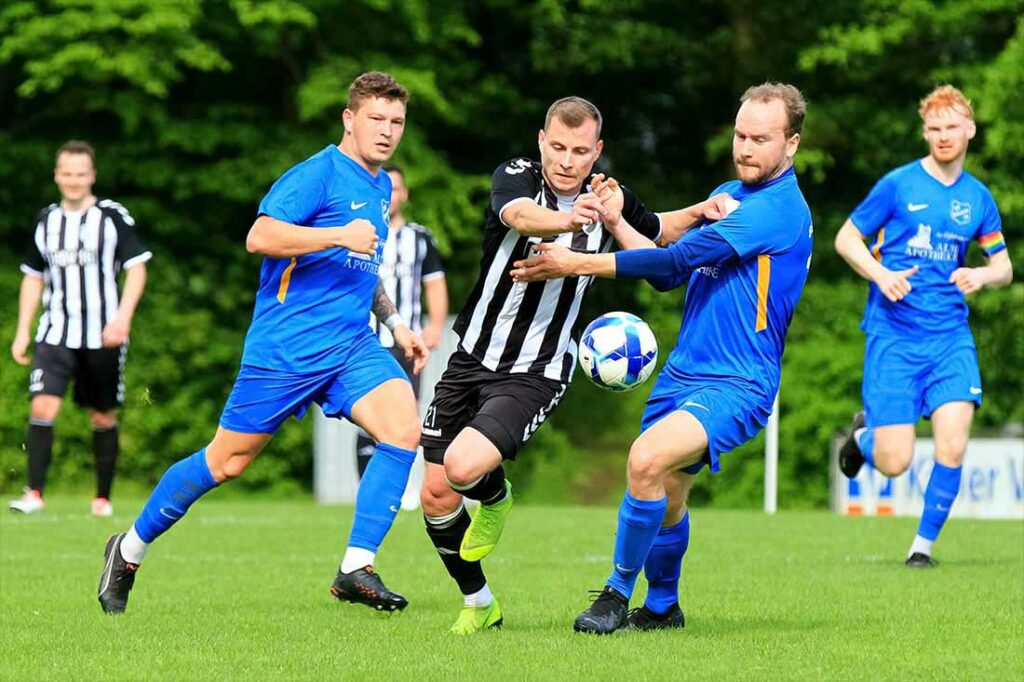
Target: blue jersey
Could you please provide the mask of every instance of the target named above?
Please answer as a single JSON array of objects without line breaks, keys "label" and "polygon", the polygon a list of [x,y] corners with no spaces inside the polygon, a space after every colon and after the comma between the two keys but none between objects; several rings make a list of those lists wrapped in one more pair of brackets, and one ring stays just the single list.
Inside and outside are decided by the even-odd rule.
[{"label": "blue jersey", "polygon": [[242,365],[291,372],[312,372],[339,367],[347,348],[360,336],[372,334],[368,321],[389,223],[391,183],[388,173],[380,172],[375,176],[332,145],[288,170],[271,188],[259,206],[259,213],[296,225],[311,227],[341,227],[361,217],[373,223],[380,241],[375,256],[354,253],[339,247],[288,259],[264,258],[253,319],[246,338]]},{"label": "blue jersey", "polygon": [[680,382],[698,382],[711,378],[736,383],[746,390],[754,390],[770,405],[778,388],[785,337],[808,274],[813,242],[810,210],[800,190],[793,168],[763,185],[746,185],[737,180],[723,184],[712,193],[727,192],[741,203],[728,217],[700,229],[716,231],[731,245],[739,257],[724,264],[699,268],[690,276],[678,341],[662,371]]},{"label": "blue jersey", "polygon": [[1006,248],[1001,233],[1001,220],[995,201],[986,186],[966,171],[949,187],[928,174],[919,160],[895,169],[883,177],[850,216],[850,220],[865,237],[876,236],[870,251],[886,268],[898,272],[918,265],[919,271],[908,279],[913,288],[901,302],[890,302],[872,282],[861,328],[868,334],[916,336],[965,328],[968,312],[963,293],[949,279],[954,270],[964,265],[967,250],[972,240],[978,240],[989,256]]}]

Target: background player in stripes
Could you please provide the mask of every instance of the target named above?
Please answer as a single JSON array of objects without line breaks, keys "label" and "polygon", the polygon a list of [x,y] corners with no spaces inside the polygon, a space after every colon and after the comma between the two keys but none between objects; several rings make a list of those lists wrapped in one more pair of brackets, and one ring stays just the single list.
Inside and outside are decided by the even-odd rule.
[{"label": "background player in stripes", "polygon": [[[92,190],[96,179],[95,156],[92,146],[82,141],[69,141],[58,149],[54,177],[62,198],[39,213],[21,267],[24,276],[21,285],[17,326],[10,353],[18,364],[29,365],[30,326],[42,298],[43,310],[35,339],[35,353],[29,377],[30,419],[27,436],[28,484],[22,497],[9,503],[10,510],[31,514],[44,508],[43,494],[52,453],[53,430],[68,384],[74,379],[76,403],[89,409],[96,471],[96,493],[91,509],[95,516],[111,516],[110,496],[119,449],[117,409],[124,397],[123,374],[131,323],[146,282],[146,263],[152,256],[138,238],[131,215],[120,203],[95,197]],[[126,271],[123,289],[118,297],[117,281],[120,270]]]},{"label": "background player in stripes", "polygon": [[[392,183],[389,236],[384,245],[379,275],[385,291],[410,329],[421,334],[428,349],[435,349],[441,340],[448,311],[448,292],[442,260],[431,234],[424,226],[406,221],[403,210],[410,197],[403,173],[397,166],[389,166],[387,171]],[[382,321],[371,315],[371,324],[377,332],[382,345],[390,349],[409,377],[415,395],[419,398],[420,378],[413,370],[413,363],[406,358],[404,350],[395,344],[393,334]],[[357,439],[357,462],[359,477],[363,475],[376,447],[375,441],[361,430]],[[424,299],[428,322],[425,328],[422,323]]]},{"label": "background player in stripes", "polygon": [[[982,400],[982,386],[965,297],[987,286],[1005,286],[1012,280],[1012,266],[1001,230],[1001,217],[988,187],[963,168],[968,146],[976,131],[972,106],[958,89],[944,84],[922,99],[919,111],[930,153],[883,176],[844,224],[835,238],[836,250],[871,285],[861,328],[867,336],[862,388],[864,412],[855,415],[852,432],[840,451],[840,466],[844,474],[854,478],[866,460],[887,477],[904,473],[913,460],[916,424],[921,416],[931,420],[935,443],[934,466],[925,492],[922,518],[906,559],[909,567],[932,567],[932,546],[949,514],[961,484],[962,464],[974,412]],[[978,268],[964,267],[970,241],[979,242],[988,264]],[[874,235],[875,241],[870,251],[863,240]]]},{"label": "background player in stripes", "polygon": [[407,606],[405,598],[387,589],[373,568],[376,554],[396,515],[419,441],[419,419],[412,391],[405,373],[366,323],[371,309],[392,328],[396,341],[421,368],[428,354],[421,339],[406,326],[379,284],[380,249],[388,234],[390,179],[380,168],[393,154],[405,129],[407,91],[388,74],[372,72],[356,77],[349,89],[347,106],[343,113],[344,133],[340,146],[332,144],[284,173],[265,196],[245,244],[250,252],[264,254],[253,319],[246,338],[243,362],[211,443],[167,469],[131,529],[108,539],[98,598],[106,613],[123,613],[139,566],[151,542],[177,522],[197,499],[218,485],[242,474],[290,415],[301,418],[314,401],[331,417],[347,417],[375,437],[380,444],[360,487],[347,549],[330,591],[335,597],[390,612]]},{"label": "background player in stripes", "polygon": [[[754,437],[767,422],[778,387],[785,336],[808,273],[812,248],[811,215],[797,182],[792,160],[798,150],[805,106],[801,93],[791,85],[767,83],[746,90],[734,125],[733,154],[737,180],[724,183],[711,194],[726,192],[741,203],[725,218],[689,232],[667,249],[656,249],[654,243],[633,230],[625,214],[618,216],[622,198],[608,202],[607,224],[630,250],[600,255],[578,254],[558,245],[541,245],[539,255],[516,263],[513,274],[520,282],[565,276],[644,277],[662,292],[688,283],[678,340],[649,397],[638,437],[629,451],[627,491],[620,507],[611,575],[591,606],[576,618],[574,630],[605,635],[626,625],[640,630],[682,627],[685,619],[678,602],[678,582],[690,534],[687,496],[697,474],[705,466],[717,473],[721,456]],[[628,603],[642,567],[650,584],[645,604],[627,617]]]},{"label": "background player in stripes", "polygon": [[[602,151],[601,114],[593,104],[576,96],[554,101],[537,136],[541,162],[519,157],[502,164],[494,171],[483,233],[483,255],[479,278],[455,325],[461,341],[440,381],[424,420],[422,439],[427,466],[421,498],[428,533],[448,571],[464,595],[464,607],[451,632],[465,635],[502,624],[503,618],[484,577],[480,561],[494,549],[512,504],[511,486],[506,482],[502,462],[513,458],[558,405],[574,372],[577,349],[574,329],[581,302],[593,278],[571,276],[552,282],[513,282],[509,274],[512,264],[543,242],[594,254],[612,249],[614,237],[601,222],[605,209],[595,190],[604,178],[592,170]],[[645,239],[672,241],[701,220],[723,215],[724,194],[686,209],[660,214],[649,212],[631,192],[623,190],[621,212]],[[463,504],[463,496],[482,502],[472,522]]]}]

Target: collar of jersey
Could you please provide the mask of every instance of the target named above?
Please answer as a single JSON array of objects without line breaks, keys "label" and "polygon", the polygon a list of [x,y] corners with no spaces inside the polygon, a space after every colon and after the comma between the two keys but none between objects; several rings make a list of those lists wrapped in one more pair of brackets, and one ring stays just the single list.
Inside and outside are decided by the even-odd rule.
[{"label": "collar of jersey", "polygon": [[960,173],[952,184],[947,185],[927,171],[923,164],[923,158],[917,160],[916,166],[921,173],[931,181],[935,183],[944,189],[951,189],[957,186],[967,174],[966,168],[962,168]]}]

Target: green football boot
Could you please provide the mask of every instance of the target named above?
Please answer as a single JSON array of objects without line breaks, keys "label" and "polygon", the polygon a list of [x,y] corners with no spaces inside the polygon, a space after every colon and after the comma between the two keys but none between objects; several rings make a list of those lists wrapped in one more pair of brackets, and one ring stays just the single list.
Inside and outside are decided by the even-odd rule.
[{"label": "green football boot", "polygon": [[492,599],[491,605],[484,607],[464,607],[454,625],[450,628],[449,632],[456,635],[470,635],[488,629],[499,629],[503,623],[503,617],[497,599]]},{"label": "green football boot", "polygon": [[505,526],[506,521],[513,504],[513,497],[511,491],[511,483],[505,480],[506,496],[502,501],[492,505],[480,505],[464,535],[459,552],[462,559],[472,562],[480,561],[494,550]]}]

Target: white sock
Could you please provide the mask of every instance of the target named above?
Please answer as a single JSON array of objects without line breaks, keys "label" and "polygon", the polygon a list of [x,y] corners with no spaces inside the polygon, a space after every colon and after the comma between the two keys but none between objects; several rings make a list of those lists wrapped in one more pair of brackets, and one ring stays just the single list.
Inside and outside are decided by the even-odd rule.
[{"label": "white sock", "polygon": [[867,428],[866,427],[862,427],[857,429],[853,433],[854,440],[859,448],[861,436],[866,432]]},{"label": "white sock", "polygon": [[366,549],[353,547],[349,546],[346,550],[341,566],[341,572],[346,574],[373,565],[375,558],[375,552]]},{"label": "white sock", "polygon": [[127,563],[140,564],[148,550],[149,544],[143,541],[137,532],[133,523],[133,525],[122,540],[120,546],[120,550],[122,557]]},{"label": "white sock", "polygon": [[915,553],[920,553],[931,556],[932,545],[934,541],[924,538],[919,535],[916,535],[908,553],[908,558]]},{"label": "white sock", "polygon": [[486,583],[482,589],[474,593],[468,595],[464,595],[464,605],[467,607],[472,607],[479,608],[488,606],[493,602],[493,597],[488,585]]}]

